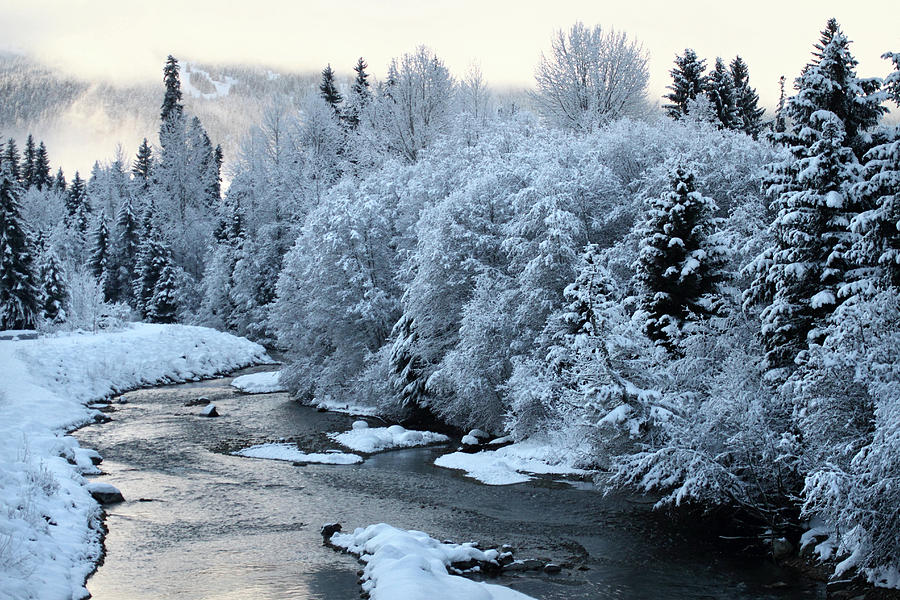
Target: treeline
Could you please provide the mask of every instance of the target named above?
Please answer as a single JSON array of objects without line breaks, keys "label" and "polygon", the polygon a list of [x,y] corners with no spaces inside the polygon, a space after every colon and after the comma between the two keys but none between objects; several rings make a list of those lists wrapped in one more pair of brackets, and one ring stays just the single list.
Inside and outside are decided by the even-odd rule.
[{"label": "treeline", "polygon": [[82,228],[43,220],[16,178],[4,175],[4,197],[25,197],[23,212],[74,265],[89,265],[108,302],[125,301],[146,319],[176,319],[221,327],[279,346],[289,359],[281,377],[299,399],[312,403],[332,399],[369,403],[397,419],[432,419],[542,440],[559,448],[559,457],[605,471],[611,484],[661,492],[665,503],[724,507],[754,525],[797,542],[804,520],[823,524],[806,535],[824,558],[841,557],[840,569],[861,568],[872,580],[891,585],[899,564],[900,330],[897,295],[900,278],[900,140],[898,129],[879,123],[889,101],[900,105],[900,54],[886,54],[894,71],[884,79],[859,79],[846,36],[831,19],[794,88],[770,120],[765,121],[743,60],[717,61],[710,71],[691,49],[676,59],[665,118],[649,110],[645,52],[625,34],[577,25],[559,33],[538,67],[537,116],[493,97],[476,69],[459,80],[424,46],[391,62],[384,80],[375,82],[360,58],[350,87],[338,86],[330,65],[323,72],[319,91],[295,103],[275,101],[241,148],[227,193],[220,198],[217,152],[181,107],[176,62],[168,61],[159,149],[145,146],[130,178],[120,161],[93,174],[86,194],[143,216],[102,230],[97,220],[89,244]]}]

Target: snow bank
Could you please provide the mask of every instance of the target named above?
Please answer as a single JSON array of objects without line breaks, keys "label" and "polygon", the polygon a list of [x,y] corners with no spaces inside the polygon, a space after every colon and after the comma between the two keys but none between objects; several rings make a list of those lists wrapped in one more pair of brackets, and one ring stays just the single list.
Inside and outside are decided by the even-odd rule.
[{"label": "snow bank", "polygon": [[305,453],[299,450],[294,444],[286,443],[266,443],[252,446],[232,453],[233,455],[247,457],[299,462],[343,465],[360,463],[363,459],[358,455],[338,452],[318,453]]},{"label": "snow bank", "polygon": [[363,590],[369,593],[371,600],[528,600],[529,596],[502,586],[473,581],[460,576],[451,575],[446,568],[452,564],[470,561],[494,561],[499,557],[496,550],[481,551],[470,544],[454,544],[442,543],[419,531],[404,531],[383,523],[363,528],[358,528],[351,534],[335,533],[330,540],[332,544],[358,556],[366,565],[363,575]]},{"label": "snow bank", "polygon": [[92,334],[71,334],[28,340],[0,340],[0,531],[0,598],[51,600],[88,597],[83,584],[100,554],[100,508],[89,492],[82,474],[96,472],[92,460],[97,453],[80,448],[74,438],[63,433],[68,429],[91,421],[98,412],[83,405],[119,391],[153,384],[205,377],[251,364],[270,361],[261,345],[207,328],[168,325],[137,324],[125,330]]},{"label": "snow bank", "polygon": [[[425,431],[407,430],[398,424],[388,427],[371,428],[363,421],[359,421],[353,424],[353,429],[345,432],[327,433],[328,437],[342,445],[358,452],[373,453],[385,450],[421,446],[450,441],[447,436],[437,433]],[[365,427],[357,427],[357,423],[362,423]]]},{"label": "snow bank", "polygon": [[559,461],[564,458],[559,451],[551,446],[528,442],[521,442],[501,448],[474,453],[457,452],[438,457],[435,461],[436,466],[466,471],[466,475],[488,485],[507,485],[525,482],[533,478],[530,474],[585,475],[589,472]]},{"label": "snow bank", "polygon": [[280,371],[269,371],[240,376],[234,379],[231,383],[232,386],[244,392],[252,394],[257,394],[283,392],[288,389],[279,383]]}]

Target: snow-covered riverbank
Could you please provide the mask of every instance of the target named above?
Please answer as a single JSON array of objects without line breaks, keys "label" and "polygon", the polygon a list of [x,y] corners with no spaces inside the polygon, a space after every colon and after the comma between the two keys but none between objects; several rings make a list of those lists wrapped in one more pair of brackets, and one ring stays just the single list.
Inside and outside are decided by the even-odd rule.
[{"label": "snow-covered riverbank", "polygon": [[91,453],[65,432],[91,421],[99,414],[85,404],[125,390],[150,385],[198,379],[269,360],[263,347],[250,341],[210,329],[190,326],[136,324],[125,330],[92,334],[72,334],[28,340],[0,340],[0,507],[0,599],[59,599],[87,597],[84,581],[100,554],[100,507],[87,491],[82,474],[92,471]]}]

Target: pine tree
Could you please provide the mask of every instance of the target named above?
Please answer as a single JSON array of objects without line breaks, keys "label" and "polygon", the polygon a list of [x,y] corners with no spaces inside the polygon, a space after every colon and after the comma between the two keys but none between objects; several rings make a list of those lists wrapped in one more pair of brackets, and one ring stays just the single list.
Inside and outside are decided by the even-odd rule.
[{"label": "pine tree", "polygon": [[93,243],[88,265],[92,273],[100,284],[106,301],[112,301],[115,294],[115,277],[113,272],[111,256],[110,237],[105,213],[101,212],[97,220],[97,226],[93,235]]},{"label": "pine tree", "polygon": [[43,141],[41,141],[36,152],[34,163],[33,176],[30,184],[34,186],[39,190],[50,189],[53,183],[47,150]]},{"label": "pine tree", "polygon": [[403,315],[394,326],[390,336],[393,341],[389,361],[391,386],[397,397],[400,407],[413,413],[427,408],[428,404],[426,388],[426,378],[419,354],[415,349],[418,339],[413,319],[407,315]]},{"label": "pine tree", "polygon": [[707,77],[704,84],[704,90],[715,112],[720,128],[727,129],[740,129],[742,125],[741,118],[737,107],[735,85],[730,74],[726,69],[722,59],[717,56],[714,68]]},{"label": "pine tree", "polygon": [[780,94],[775,115],[775,121],[773,126],[773,130],[776,134],[785,132],[787,128],[785,110],[785,78],[783,74],[779,79]]},{"label": "pine tree", "polygon": [[173,120],[181,117],[183,112],[182,95],[179,73],[180,68],[177,60],[172,55],[168,55],[164,70],[164,82],[166,90],[161,108],[160,116],[161,120],[164,124],[172,122]]},{"label": "pine tree", "polygon": [[319,88],[322,98],[330,105],[336,115],[340,115],[340,110],[339,106],[343,99],[336,86],[333,70],[329,63],[322,72],[322,81]]},{"label": "pine tree", "polygon": [[148,142],[147,138],[144,138],[138,150],[135,161],[133,163],[131,171],[132,175],[140,184],[141,188],[145,189],[149,188],[152,165],[152,150]]},{"label": "pine tree", "polygon": [[68,304],[69,295],[56,251],[51,247],[47,247],[42,251],[40,263],[40,280],[42,291],[42,310],[44,319],[50,322],[58,323],[66,320],[66,308]]},{"label": "pine tree", "polygon": [[177,275],[170,256],[164,254],[162,267],[157,281],[154,287],[153,294],[148,304],[146,316],[150,322],[159,323],[175,323],[178,309],[177,294]]},{"label": "pine tree", "polygon": [[67,192],[67,184],[62,168],[60,167],[57,172],[53,182],[53,188],[57,193],[64,194]]},{"label": "pine tree", "polygon": [[4,162],[0,170],[0,329],[35,329],[40,313],[40,293],[33,268],[34,256],[29,244],[28,233],[20,212],[19,197],[23,190],[12,173],[11,164]]},{"label": "pine tree", "polygon": [[672,91],[663,97],[671,102],[662,106],[672,119],[679,119],[688,114],[688,104],[704,91],[705,79],[704,73],[706,68],[705,59],[698,59],[694,49],[686,48],[683,56],[675,56],[675,67],[670,72],[674,82],[666,88]]},{"label": "pine tree", "polygon": [[749,85],[749,71],[747,65],[740,56],[736,56],[730,64],[730,72],[734,83],[737,115],[737,120],[735,128],[741,130],[755,138],[757,137],[761,129],[761,120],[765,110],[758,107],[759,98],[755,89]]},{"label": "pine tree", "polygon": [[30,133],[26,140],[26,144],[23,156],[22,165],[21,181],[25,190],[33,184],[35,177],[35,166],[36,150],[33,137]]},{"label": "pine tree", "polygon": [[17,181],[21,181],[20,158],[15,140],[12,138],[8,138],[0,164],[4,165],[9,170],[11,177]]},{"label": "pine tree", "polygon": [[713,223],[711,215],[715,208],[715,203],[695,190],[694,175],[679,165],[670,172],[671,190],[650,201],[650,208],[641,232],[642,238],[639,256],[635,263],[636,277],[643,289],[642,308],[647,315],[644,330],[647,337],[677,353],[677,342],[683,323],[694,316],[707,316],[716,312],[718,303],[714,296],[722,275],[723,250],[709,239]]}]

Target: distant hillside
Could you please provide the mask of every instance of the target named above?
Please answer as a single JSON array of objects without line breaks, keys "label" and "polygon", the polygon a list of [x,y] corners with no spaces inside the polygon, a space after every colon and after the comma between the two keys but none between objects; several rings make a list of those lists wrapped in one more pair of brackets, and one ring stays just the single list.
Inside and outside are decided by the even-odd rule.
[{"label": "distant hillside", "polygon": [[[24,56],[0,53],[0,137],[15,137],[21,147],[28,132],[46,143],[54,169],[61,165],[70,178],[75,169],[87,172],[95,160],[110,160],[114,155],[118,143],[130,160],[143,136],[156,143],[159,111],[163,93],[161,64],[159,82],[131,85],[86,81],[44,66]],[[203,65],[182,61],[182,80],[185,106],[188,112],[199,116],[214,143],[222,143],[227,163],[233,160],[242,138],[252,125],[258,123],[263,107],[276,100],[298,101],[318,84],[319,73],[289,73],[258,66],[234,65]]]}]

